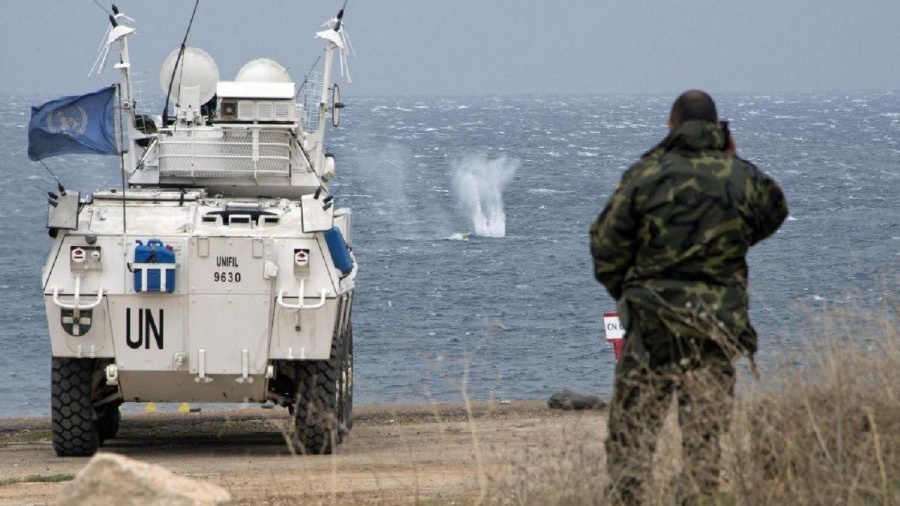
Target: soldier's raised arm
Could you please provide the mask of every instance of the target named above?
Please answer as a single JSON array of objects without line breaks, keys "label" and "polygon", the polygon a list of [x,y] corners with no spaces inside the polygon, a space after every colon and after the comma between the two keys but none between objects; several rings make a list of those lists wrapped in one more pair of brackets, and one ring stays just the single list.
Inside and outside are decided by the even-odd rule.
[{"label": "soldier's raised arm", "polygon": [[603,211],[593,223],[590,230],[591,252],[593,259],[595,277],[607,290],[614,299],[619,299],[622,293],[624,281],[628,270],[632,266],[636,244],[636,221],[632,212],[632,188],[626,184],[626,176],[622,180]]},{"label": "soldier's raised arm", "polygon": [[780,187],[774,180],[751,164],[754,174],[751,179],[752,189],[751,201],[753,205],[751,246],[772,235],[781,225],[788,216],[788,210],[786,200]]}]

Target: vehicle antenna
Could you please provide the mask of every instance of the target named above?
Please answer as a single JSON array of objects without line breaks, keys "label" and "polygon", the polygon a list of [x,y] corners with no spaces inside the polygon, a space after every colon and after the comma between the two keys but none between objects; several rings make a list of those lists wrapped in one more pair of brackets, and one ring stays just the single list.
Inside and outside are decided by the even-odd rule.
[{"label": "vehicle antenna", "polygon": [[55,180],[57,184],[59,190],[62,195],[63,195],[67,194],[63,186],[57,177],[42,160],[38,160],[42,166],[46,169]]},{"label": "vehicle antenna", "polygon": [[104,6],[97,1],[99,0],[93,0],[93,3],[97,5],[100,8],[107,14],[111,14]]},{"label": "vehicle antenna", "polygon": [[314,63],[306,74],[303,81],[298,89],[295,99],[299,98],[299,97],[307,83],[308,83],[309,77],[321,59],[321,56],[318,56]]},{"label": "vehicle antenna", "polygon": [[35,184],[31,185],[38,190],[47,200],[48,204],[53,207],[56,207],[58,204],[59,195],[51,191],[47,191]]},{"label": "vehicle antenna", "polygon": [[170,97],[175,77],[175,74],[178,69],[179,64],[186,49],[186,43],[196,12],[200,0],[196,0],[193,9],[191,17],[188,25],[177,57],[175,63],[168,87],[162,118],[163,127],[165,127],[168,119],[168,109]]},{"label": "vehicle antenna", "polygon": [[319,186],[314,195],[314,197],[317,201],[323,189],[327,192],[330,192],[326,187],[325,189],[324,183],[321,178],[316,172],[315,167],[309,155],[303,146],[302,142],[298,138],[294,137],[295,142],[309,165],[311,171],[316,178],[319,184]]}]

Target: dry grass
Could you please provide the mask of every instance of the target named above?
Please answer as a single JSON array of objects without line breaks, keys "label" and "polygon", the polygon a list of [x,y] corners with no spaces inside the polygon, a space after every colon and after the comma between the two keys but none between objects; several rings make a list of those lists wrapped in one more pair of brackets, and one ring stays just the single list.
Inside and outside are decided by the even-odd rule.
[{"label": "dry grass", "polygon": [[[721,493],[702,504],[741,505],[778,504],[833,505],[900,505],[900,336],[897,306],[887,306],[877,314],[831,310],[817,313],[813,335],[804,352],[779,365],[737,399],[731,431],[723,437],[722,486]],[[611,504],[606,495],[608,481],[602,442],[585,441],[575,430],[535,451],[524,451],[492,480],[491,501],[502,504],[530,505],[547,504]],[[646,501],[650,504],[675,504],[673,485],[681,470],[680,433],[671,410],[657,444],[652,483],[647,484]]]},{"label": "dry grass", "polygon": [[897,390],[900,386],[900,335],[895,307],[878,316],[832,311],[825,323],[824,336],[812,345],[803,368],[783,369],[767,389],[750,395],[740,405],[742,422],[732,435],[735,459],[731,481],[736,496],[748,504],[789,502],[795,504],[900,504],[900,401]]}]

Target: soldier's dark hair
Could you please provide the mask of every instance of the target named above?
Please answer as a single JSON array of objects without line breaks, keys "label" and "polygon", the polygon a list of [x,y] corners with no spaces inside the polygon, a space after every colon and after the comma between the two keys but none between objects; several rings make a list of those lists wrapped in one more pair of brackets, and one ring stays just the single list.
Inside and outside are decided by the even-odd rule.
[{"label": "soldier's dark hair", "polygon": [[670,116],[671,124],[676,128],[685,122],[695,120],[701,120],[713,123],[717,122],[718,116],[715,103],[710,95],[703,91],[699,90],[690,90],[681,94],[673,104]]}]

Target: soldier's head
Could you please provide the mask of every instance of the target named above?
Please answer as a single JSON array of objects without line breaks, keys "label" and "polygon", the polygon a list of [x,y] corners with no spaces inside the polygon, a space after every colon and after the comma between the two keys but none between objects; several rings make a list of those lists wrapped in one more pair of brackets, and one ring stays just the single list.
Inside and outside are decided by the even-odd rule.
[{"label": "soldier's head", "polygon": [[668,122],[670,131],[674,130],[686,122],[696,120],[706,121],[714,124],[718,124],[718,117],[715,103],[710,95],[703,91],[694,89],[685,92],[680,95],[673,104]]}]

